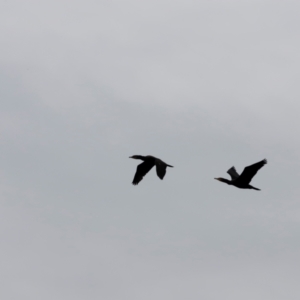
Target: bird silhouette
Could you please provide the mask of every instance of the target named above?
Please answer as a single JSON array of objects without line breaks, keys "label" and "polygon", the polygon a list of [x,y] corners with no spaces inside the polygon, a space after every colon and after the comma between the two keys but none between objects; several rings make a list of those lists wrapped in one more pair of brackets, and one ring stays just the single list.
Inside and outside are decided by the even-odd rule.
[{"label": "bird silhouette", "polygon": [[227,172],[231,177],[232,181],[224,178],[215,178],[215,179],[233,186],[244,189],[248,189],[261,190],[250,185],[251,179],[255,176],[259,169],[261,169],[266,163],[267,165],[267,160],[265,159],[261,161],[252,165],[245,167],[241,175],[238,174],[234,166],[227,171]]},{"label": "bird silhouette", "polygon": [[174,167],[172,166],[167,164],[160,159],[150,155],[146,156],[136,155],[134,155],[130,157],[129,158],[142,160],[143,162],[137,166],[137,169],[132,183],[133,185],[137,185],[143,178],[152,168],[155,164],[156,166],[156,172],[158,177],[162,180],[164,177],[166,173],[166,168],[169,167]]}]

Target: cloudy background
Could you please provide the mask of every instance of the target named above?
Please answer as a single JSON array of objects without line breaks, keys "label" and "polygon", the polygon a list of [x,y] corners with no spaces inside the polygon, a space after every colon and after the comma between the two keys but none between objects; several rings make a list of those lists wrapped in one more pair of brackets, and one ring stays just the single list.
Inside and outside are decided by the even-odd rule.
[{"label": "cloudy background", "polygon": [[[1,299],[45,300],[92,299],[117,300],[200,300],[263,300],[300,299],[300,239],[300,163],[299,120],[300,36],[299,1],[171,0],[138,1],[134,0],[39,1],[1,0],[0,5],[0,140],[1,146],[0,179],[0,265]],[[241,190],[213,180],[214,177],[228,177],[226,172],[233,164],[240,173],[243,168],[266,157],[269,163],[254,177],[253,184],[263,191]],[[153,169],[138,186],[131,185],[138,161],[128,159],[133,154],[154,154],[173,166],[161,182]]]}]

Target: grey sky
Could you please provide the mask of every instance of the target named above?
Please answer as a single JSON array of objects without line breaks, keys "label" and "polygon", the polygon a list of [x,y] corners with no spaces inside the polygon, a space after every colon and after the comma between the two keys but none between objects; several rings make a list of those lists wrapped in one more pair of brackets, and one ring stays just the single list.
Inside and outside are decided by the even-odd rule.
[{"label": "grey sky", "polygon": [[[299,1],[220,1],[63,1],[0,1],[0,100],[0,133],[1,153],[0,178],[1,298],[32,300],[104,299],[157,300],[201,299],[216,300],[299,300],[300,188],[299,98],[300,42]],[[262,192],[240,190],[215,181],[213,177],[227,177],[226,172],[233,164],[240,173],[246,165],[268,158],[268,164],[258,172],[252,183]],[[168,170],[164,180],[160,182],[153,169],[136,188],[131,184],[138,161],[127,158],[135,154],[157,156],[175,167]]]}]

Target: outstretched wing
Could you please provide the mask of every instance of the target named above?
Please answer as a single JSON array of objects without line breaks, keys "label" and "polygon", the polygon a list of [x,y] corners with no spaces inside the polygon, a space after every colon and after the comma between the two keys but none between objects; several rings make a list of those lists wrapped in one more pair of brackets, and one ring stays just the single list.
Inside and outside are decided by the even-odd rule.
[{"label": "outstretched wing", "polygon": [[167,167],[166,165],[156,164],[156,168],[157,176],[162,180],[164,177],[166,173],[166,169]]},{"label": "outstretched wing", "polygon": [[143,178],[152,168],[154,165],[154,161],[153,161],[147,160],[149,161],[145,161],[137,166],[137,169],[132,183],[133,185],[137,185]]},{"label": "outstretched wing", "polygon": [[242,173],[239,177],[238,180],[239,182],[243,182],[243,184],[249,184],[254,176],[255,176],[259,169],[261,169],[267,162],[267,160],[265,159],[261,161],[252,165],[245,167]]},{"label": "outstretched wing", "polygon": [[156,159],[155,163],[156,165],[156,172],[158,177],[162,180],[164,177],[166,173],[166,169],[168,165],[159,159]]},{"label": "outstretched wing", "polygon": [[234,166],[228,170],[227,173],[230,175],[232,180],[234,180],[238,178],[240,176],[237,172]]}]

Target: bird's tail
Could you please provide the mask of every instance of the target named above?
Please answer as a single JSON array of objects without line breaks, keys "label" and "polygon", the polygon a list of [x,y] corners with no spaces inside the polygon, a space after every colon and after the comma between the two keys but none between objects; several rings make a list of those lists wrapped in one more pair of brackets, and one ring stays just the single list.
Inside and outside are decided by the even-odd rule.
[{"label": "bird's tail", "polygon": [[252,189],[260,191],[261,190],[252,186],[251,187]]}]

